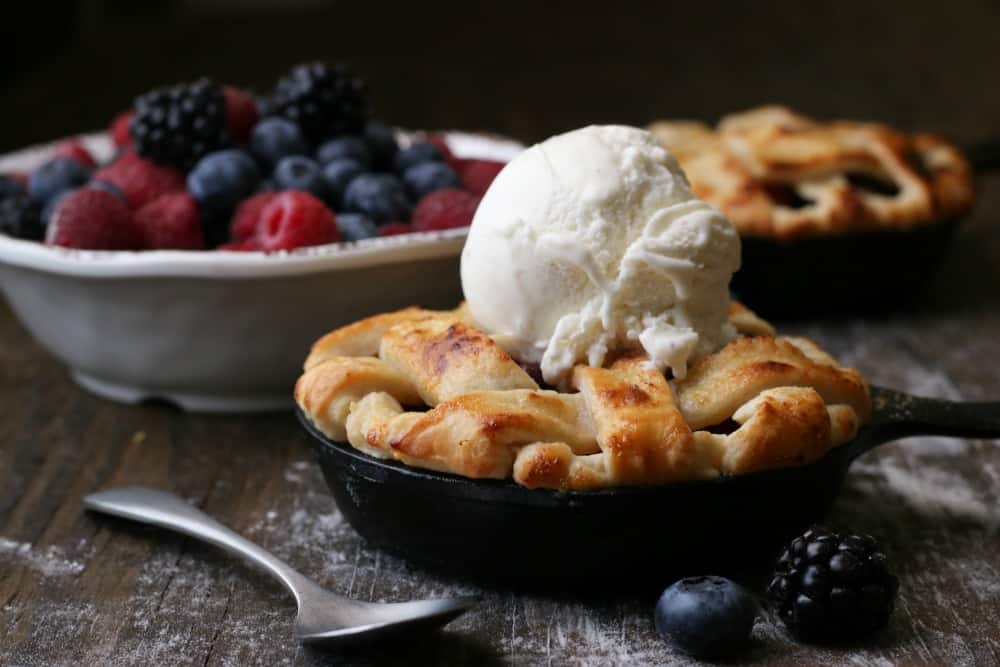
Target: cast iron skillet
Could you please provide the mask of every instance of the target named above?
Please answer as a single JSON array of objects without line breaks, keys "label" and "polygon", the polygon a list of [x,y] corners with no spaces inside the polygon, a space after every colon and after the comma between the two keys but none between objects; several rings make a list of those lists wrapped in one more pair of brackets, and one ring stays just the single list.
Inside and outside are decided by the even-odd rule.
[{"label": "cast iron skillet", "polygon": [[300,421],[313,437],[317,459],[339,508],[352,526],[371,544],[423,566],[454,576],[523,587],[619,588],[688,573],[724,572],[751,566],[773,557],[778,545],[827,513],[853,460],[884,442],[911,435],[938,435],[975,438],[1000,438],[1000,403],[962,403],[915,397],[886,389],[872,388],[873,420],[855,439],[807,466],[653,487],[632,487],[583,492],[531,491],[511,481],[477,480],[423,470],[371,457],[346,444],[330,441],[298,411]]},{"label": "cast iron skillet", "polygon": [[[788,242],[750,236],[742,236],[742,269],[733,276],[732,288],[737,297],[766,319],[828,318],[849,315],[885,313],[907,305],[922,291],[941,263],[960,220],[946,219],[908,229],[869,230],[831,236],[807,237]],[[966,148],[965,153],[977,174],[1000,170],[1000,138]]]}]

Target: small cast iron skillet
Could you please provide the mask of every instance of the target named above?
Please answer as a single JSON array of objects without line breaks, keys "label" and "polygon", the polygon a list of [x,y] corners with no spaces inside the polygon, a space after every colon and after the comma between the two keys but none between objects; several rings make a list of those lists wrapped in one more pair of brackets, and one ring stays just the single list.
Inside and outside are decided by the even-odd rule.
[{"label": "small cast iron skillet", "polygon": [[707,480],[646,487],[627,487],[584,492],[531,491],[511,481],[477,480],[428,471],[370,457],[347,444],[333,442],[313,427],[300,411],[297,416],[313,438],[318,461],[339,508],[352,526],[371,544],[423,566],[454,576],[521,587],[611,589],[668,578],[688,572],[731,572],[771,559],[781,543],[827,513],[853,460],[884,442],[911,435],[939,435],[974,438],[1000,438],[1000,403],[962,403],[915,397],[886,389],[872,388],[874,418],[855,439],[810,465]]},{"label": "small cast iron skillet", "polygon": [[[732,288],[737,297],[766,319],[828,318],[849,315],[885,313],[907,305],[922,291],[941,263],[961,220],[943,219],[909,229],[867,230],[827,236],[811,236],[786,242],[751,236],[742,236],[742,268],[733,276]],[[964,151],[977,174],[1000,170],[1000,138],[971,146]]]}]

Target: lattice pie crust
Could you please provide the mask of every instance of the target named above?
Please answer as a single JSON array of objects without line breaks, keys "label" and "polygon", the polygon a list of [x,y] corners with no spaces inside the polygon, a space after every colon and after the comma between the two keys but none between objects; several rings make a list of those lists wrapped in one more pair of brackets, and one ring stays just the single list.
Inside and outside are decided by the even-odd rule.
[{"label": "lattice pie crust", "polygon": [[871,414],[868,389],[858,371],[844,367],[806,338],[774,337],[772,327],[735,302],[731,307],[731,320],[742,336],[693,365],[684,379],[669,381],[639,354],[624,354],[602,368],[576,366],[567,393],[543,388],[504,350],[474,326],[464,306],[452,311],[431,311],[414,308],[375,316],[333,331],[315,343],[295,388],[295,399],[305,415],[323,433],[375,457],[394,459],[409,465],[476,478],[512,478],[522,486],[574,490],[698,479],[808,463],[852,438]]},{"label": "lattice pie crust", "polygon": [[803,236],[879,228],[900,228],[962,216],[974,200],[972,170],[957,148],[940,137],[929,133],[905,134],[883,125],[848,121],[820,122],[783,106],[766,106],[723,117],[716,129],[691,121],[657,121],[647,128],[676,156],[687,174],[695,194],[720,210],[743,234],[787,240]]}]

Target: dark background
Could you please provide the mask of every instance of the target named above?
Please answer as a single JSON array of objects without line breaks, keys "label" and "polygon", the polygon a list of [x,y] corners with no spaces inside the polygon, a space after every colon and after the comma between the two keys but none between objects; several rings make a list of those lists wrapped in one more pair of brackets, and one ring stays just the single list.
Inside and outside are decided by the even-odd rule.
[{"label": "dark background", "polygon": [[1000,97],[987,93],[1000,84],[1000,3],[996,0],[945,2],[746,2],[627,3],[615,2],[456,3],[313,0],[82,0],[75,2],[7,3],[0,24],[3,97],[0,106],[0,151],[103,126],[137,94],[153,86],[207,75],[265,93],[278,75],[297,62],[313,58],[348,62],[368,80],[379,117],[405,127],[489,129],[529,141],[591,122],[643,124],[658,117],[691,117],[711,120],[728,111],[770,101],[783,101],[813,114],[881,120],[907,128],[937,129],[965,143],[1000,131]]}]

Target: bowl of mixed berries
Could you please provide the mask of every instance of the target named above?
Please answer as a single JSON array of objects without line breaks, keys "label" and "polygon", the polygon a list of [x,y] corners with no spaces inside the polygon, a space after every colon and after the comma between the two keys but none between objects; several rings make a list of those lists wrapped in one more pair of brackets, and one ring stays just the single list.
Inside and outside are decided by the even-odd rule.
[{"label": "bowl of mixed berries", "polygon": [[206,79],[154,89],[137,97],[133,108],[116,117],[108,130],[0,156],[0,288],[25,327],[90,391],[125,402],[164,398],[191,410],[240,411],[287,407],[303,349],[324,330],[375,313],[416,303],[443,308],[459,300],[458,257],[478,201],[498,172],[523,147],[516,142],[480,133],[401,131],[371,118],[366,86],[344,66],[310,63],[294,67],[262,98]]}]

